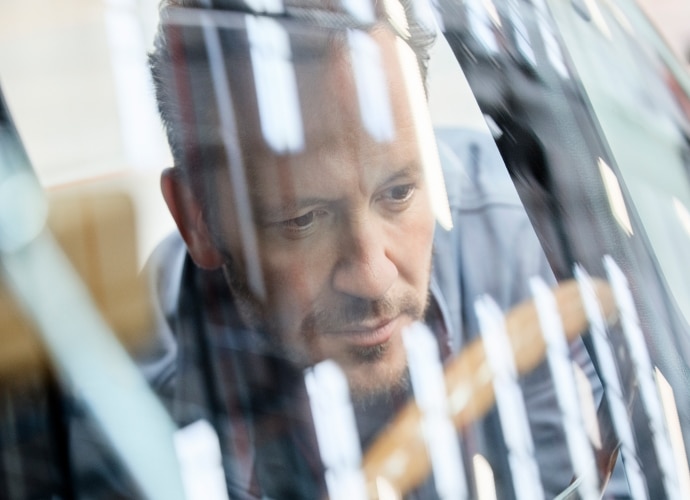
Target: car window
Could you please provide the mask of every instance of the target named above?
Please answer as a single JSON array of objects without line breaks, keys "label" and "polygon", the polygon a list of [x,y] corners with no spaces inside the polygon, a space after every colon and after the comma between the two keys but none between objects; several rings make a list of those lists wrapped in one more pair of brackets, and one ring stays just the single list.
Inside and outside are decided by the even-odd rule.
[{"label": "car window", "polygon": [[[664,46],[650,24],[625,2],[595,2],[580,15],[568,15],[559,8],[555,11],[563,29],[562,33],[572,48],[570,52],[622,174],[669,285],[682,311],[687,314],[688,292],[683,275],[683,248],[688,246],[687,218],[690,190],[688,174],[688,132],[690,124],[687,112],[688,73],[676,66],[668,48]],[[644,44],[638,42],[640,37],[655,42]]]},{"label": "car window", "polygon": [[[205,2],[178,0],[167,2],[74,3],[63,13],[41,6],[47,15],[0,37],[0,342],[7,347],[0,352],[0,498],[425,498],[680,498],[690,491],[686,453],[689,416],[687,290],[682,251],[690,235],[688,79],[628,2],[520,0]],[[27,8],[13,5],[15,20]]]}]

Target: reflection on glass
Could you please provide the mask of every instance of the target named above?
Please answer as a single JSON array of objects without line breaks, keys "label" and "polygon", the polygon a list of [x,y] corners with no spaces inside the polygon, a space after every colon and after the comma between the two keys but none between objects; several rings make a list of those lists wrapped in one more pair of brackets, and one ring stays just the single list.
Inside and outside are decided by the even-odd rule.
[{"label": "reflection on glass", "polygon": [[549,59],[552,67],[559,74],[561,78],[566,79],[570,78],[570,75],[563,59],[563,54],[561,51],[561,47],[543,13],[537,14],[537,22],[539,25],[539,32],[546,48],[546,54]]},{"label": "reflection on glass", "polygon": [[249,39],[252,65],[256,88],[260,123],[267,144],[278,154],[301,152],[304,147],[304,137],[297,89],[288,34],[279,23],[271,19],[246,15],[247,33]]},{"label": "reflection on glass", "polygon": [[[246,4],[249,5],[254,12],[262,12],[270,14],[281,14],[284,10],[284,0],[245,0]],[[200,4],[211,6],[213,0],[200,0]]]},{"label": "reflection on glass", "polygon": [[361,23],[369,23],[375,21],[375,12],[372,3],[368,0],[343,0],[343,5],[348,12]]},{"label": "reflection on glass", "polygon": [[667,430],[661,411],[661,404],[653,377],[654,373],[628,282],[621,270],[610,256],[605,256],[604,263],[608,277],[613,289],[622,324],[626,342],[634,367],[643,405],[650,422],[653,443],[663,478],[664,485],[668,498],[680,498],[678,487],[678,481]]},{"label": "reflection on glass", "polygon": [[[181,325],[173,325],[192,339],[180,347],[179,360],[205,349],[208,358],[179,376],[184,390],[194,377],[204,377],[202,396],[217,404],[215,424],[229,435],[225,456],[229,485],[275,498],[337,496],[351,498],[359,488],[355,475],[359,459],[349,452],[372,441],[410,396],[401,331],[412,322],[422,319],[428,298],[435,222],[431,199],[443,206],[443,183],[417,58],[411,47],[385,22],[360,28],[338,8],[299,11],[300,20],[289,15],[260,21],[232,11],[176,10],[163,30],[174,56],[173,67],[162,70],[173,125],[180,127],[176,166],[164,172],[164,191],[171,210],[193,214],[176,218],[187,247],[178,239],[178,249],[188,252],[178,306]],[[312,377],[327,359],[337,362],[348,385],[357,428],[339,423],[345,396],[331,387],[314,391],[321,383]],[[194,390],[175,395],[181,406],[198,408]],[[233,454],[244,434],[252,437],[245,453]],[[318,403],[317,392],[338,400],[336,405]]]},{"label": "reflection on glass", "polygon": [[307,370],[305,374],[305,381],[311,407],[320,453],[325,470],[325,478],[330,500],[366,500],[367,496],[364,478],[361,469],[361,448],[346,377],[338,365],[328,359]]},{"label": "reflection on glass", "polygon": [[348,37],[349,47],[352,55],[354,79],[357,91],[360,113],[362,117],[364,127],[377,142],[391,142],[394,137],[394,129],[393,120],[384,72],[382,68],[381,54],[375,42],[368,34],[357,31],[348,31]]},{"label": "reflection on glass", "polygon": [[529,282],[536,304],[541,328],[547,347],[547,359],[555,388],[571,461],[575,474],[580,480],[578,490],[582,500],[595,500],[600,497],[596,461],[583,422],[583,416],[578,402],[576,382],[571,367],[569,348],[555,298],[544,281],[539,278],[534,278]]},{"label": "reflection on glass", "polygon": [[380,477],[376,479],[376,486],[377,498],[380,500],[400,500],[402,497],[394,488],[387,479]]},{"label": "reflection on glass", "polygon": [[678,410],[672,388],[659,369],[655,367],[655,377],[660,395],[667,427],[670,435],[670,442],[675,461],[675,465],[679,480],[680,498],[690,498],[690,468],[683,443],[683,434],[678,415]]},{"label": "reflection on glass", "polygon": [[600,305],[594,293],[592,279],[582,267],[577,266],[574,273],[579,285],[585,310],[590,324],[590,333],[601,371],[600,375],[611,413],[612,422],[617,436],[621,444],[621,454],[626,473],[626,477],[632,497],[636,500],[642,500],[647,498],[647,488],[646,479],[641,467],[633,431],[632,424],[629,419],[624,399],[624,395],[618,373],[616,359],[612,346],[609,342],[609,335]]},{"label": "reflection on glass", "polygon": [[437,342],[429,328],[420,323],[415,323],[403,332],[404,340],[414,397],[421,414],[421,425],[430,459],[436,490],[440,498],[463,500],[469,497],[464,474],[457,471],[464,471],[460,446],[450,416],[446,394],[446,385],[444,381],[442,364]]},{"label": "reflection on glass", "polygon": [[606,38],[611,39],[612,37],[611,31],[606,22],[601,10],[600,9],[597,0],[584,0],[587,7],[591,16],[592,20],[599,30]]},{"label": "reflection on glass", "polygon": [[159,168],[162,163],[169,160],[153,99],[151,78],[144,55],[147,49],[147,43],[143,31],[143,23],[138,0],[110,0],[105,3],[104,20],[116,93],[120,124],[119,128],[125,150],[126,161],[132,166],[139,168]]},{"label": "reflection on glass", "polygon": [[482,339],[488,347],[485,351],[488,363],[493,373],[493,383],[503,436],[508,452],[508,460],[517,498],[526,500],[545,497],[536,460],[534,444],[521,388],[518,384],[514,355],[507,336],[504,317],[498,306],[490,296],[479,297],[475,303],[475,311],[478,318]]},{"label": "reflection on glass", "polygon": [[412,114],[415,137],[419,145],[419,151],[424,167],[424,173],[431,195],[430,199],[431,207],[437,221],[444,230],[449,230],[453,227],[453,223],[440,160],[424,90],[424,86],[418,68],[416,57],[407,45],[401,40],[396,40],[396,48],[404,78],[409,106]]},{"label": "reflection on glass", "polygon": [[[232,102],[229,83],[226,73],[226,66],[220,39],[218,31],[209,23],[204,29],[204,39],[210,62],[210,70],[220,122],[222,146],[227,154],[228,159],[229,173],[236,202],[234,207],[237,211],[244,256],[248,268],[247,285],[259,296],[265,296],[265,288],[261,268],[255,257],[258,252],[258,246],[254,223],[254,219],[249,198],[249,190],[244,166],[244,162],[237,139],[237,133],[238,127]],[[250,21],[247,25],[249,33],[253,25]],[[267,97],[264,91],[263,97],[265,106]],[[269,137],[275,139],[271,132],[269,127]],[[287,146],[278,141],[277,146]],[[287,117],[294,119],[294,114]],[[280,65],[284,72],[286,67]],[[281,35],[274,33],[275,37]],[[259,58],[263,57],[262,53]]]},{"label": "reflection on glass", "polygon": [[492,20],[482,0],[469,0],[466,2],[469,21],[470,26],[478,40],[481,42],[486,50],[491,53],[498,53],[499,49],[495,34],[492,27]]},{"label": "reflection on glass", "polygon": [[606,7],[607,7],[620,25],[630,35],[634,35],[634,29],[630,21],[624,11],[618,6],[614,0],[605,0]]},{"label": "reflection on glass", "polygon": [[213,427],[206,420],[199,420],[175,432],[174,439],[174,444],[179,461],[186,500],[229,500],[222,463],[221,447],[218,437]]},{"label": "reflection on glass", "polygon": [[[51,483],[51,474],[72,473],[72,464],[64,461],[69,458],[66,428],[71,409],[63,402],[54,377],[74,396],[71,403],[84,409],[89,417],[81,415],[69,423],[76,428],[82,426],[87,419],[106,435],[111,449],[145,495],[152,499],[181,499],[183,494],[178,461],[173,446],[174,424],[161,403],[151,392],[144,378],[97,308],[95,297],[80,278],[55,237],[46,225],[48,205],[23,148],[0,93],[0,181],[0,278],[38,333],[43,351],[50,357],[52,370],[35,362],[30,374],[14,380],[3,380],[0,389],[0,430],[3,434],[0,444],[0,496],[6,487],[19,498],[33,496],[25,492],[37,487],[41,498],[49,487],[52,493],[73,491],[70,476]],[[94,230],[86,237],[88,250],[78,256],[94,265],[89,270],[99,282],[99,290],[107,299],[113,294],[116,309],[131,295],[143,298],[126,278],[136,273],[129,266],[117,267],[120,263],[132,264],[126,247],[111,261],[99,260],[97,252],[102,239],[99,230],[114,232],[124,227],[123,245],[133,244],[133,221],[126,218],[108,220],[108,211],[101,206],[101,213],[82,210],[94,219]],[[124,316],[134,316],[138,335],[147,325],[138,301],[131,310],[124,306]],[[36,442],[45,444],[56,453],[38,460],[32,447]],[[110,279],[99,280],[113,269],[119,270],[123,281],[113,284]],[[116,229],[100,226],[102,214]],[[31,390],[29,398],[22,390],[27,379]],[[50,424],[45,428],[35,424],[47,417]],[[34,398],[46,405],[25,405]],[[15,383],[20,390],[7,391]],[[27,336],[30,330],[17,332]],[[64,462],[56,465],[51,460]]]},{"label": "reflection on glass", "polygon": [[[2,163],[0,173],[0,252],[15,252],[36,238],[45,227],[48,208],[47,202],[35,176],[28,171],[20,171],[13,172]],[[0,147],[4,138],[0,135]],[[0,163],[4,160],[1,156]]]},{"label": "reflection on glass", "polygon": [[682,203],[677,197],[672,197],[672,201],[675,212],[682,227],[690,237],[690,213],[684,203]]},{"label": "reflection on glass", "polygon": [[[687,285],[685,253],[678,250],[687,247],[682,213],[674,199],[690,207],[690,190],[683,152],[690,123],[683,110],[690,87],[686,71],[633,1],[627,0],[588,1],[592,13],[592,22],[571,16],[572,8],[564,9],[560,2],[549,2],[573,64],[583,84],[611,152],[615,158],[616,166],[644,229],[643,238],[648,237],[656,263],[677,303],[686,325],[690,315],[690,296]],[[616,201],[613,213],[628,235],[632,234],[627,211],[623,211],[617,187],[607,180],[610,200]],[[685,341],[686,332],[675,331],[669,334]],[[652,337],[665,334],[650,330],[645,333]],[[602,36],[602,22],[611,36]]]},{"label": "reflection on glass", "polygon": [[491,20],[496,26],[501,27],[501,21],[495,6],[492,0],[482,0],[485,9]]},{"label": "reflection on glass", "polygon": [[633,233],[633,228],[627,210],[622,192],[616,176],[603,159],[599,158],[598,164],[601,175],[605,185],[610,207],[616,220],[630,237]]},{"label": "reflection on glass", "polygon": [[410,35],[408,19],[403,6],[398,0],[384,0],[383,3],[388,20],[396,31],[407,38]]},{"label": "reflection on glass", "polygon": [[596,449],[601,449],[602,445],[602,441],[601,434],[597,417],[597,407],[599,402],[595,402],[593,393],[593,389],[590,381],[579,364],[574,362],[570,364],[574,373],[577,390],[578,403],[583,420],[583,424],[587,433],[589,440]]},{"label": "reflection on glass", "polygon": [[496,489],[494,479],[494,475],[490,465],[486,459],[481,455],[475,454],[473,458],[473,463],[477,492],[477,500],[497,500]]},{"label": "reflection on glass", "polygon": [[518,2],[509,2],[509,12],[511,16],[512,24],[518,50],[531,66],[536,66],[536,59],[529,36],[529,34],[525,26],[524,21],[520,12]]}]

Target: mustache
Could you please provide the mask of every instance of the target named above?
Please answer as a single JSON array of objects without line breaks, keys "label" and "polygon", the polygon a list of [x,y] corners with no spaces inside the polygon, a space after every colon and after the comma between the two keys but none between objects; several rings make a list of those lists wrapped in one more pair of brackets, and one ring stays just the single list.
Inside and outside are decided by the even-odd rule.
[{"label": "mustache", "polygon": [[369,323],[374,321],[391,319],[404,314],[414,319],[420,319],[426,309],[426,304],[420,304],[420,300],[410,293],[397,297],[386,297],[375,300],[370,300],[353,297],[342,298],[338,303],[331,307],[323,308],[308,315],[303,321],[303,331],[324,333],[344,331],[364,323]]}]

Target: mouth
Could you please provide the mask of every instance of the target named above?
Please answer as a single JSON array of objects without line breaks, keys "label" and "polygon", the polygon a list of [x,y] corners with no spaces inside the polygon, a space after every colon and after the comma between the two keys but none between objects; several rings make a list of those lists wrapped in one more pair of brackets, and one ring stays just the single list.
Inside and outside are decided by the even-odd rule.
[{"label": "mouth", "polygon": [[397,330],[402,316],[397,316],[392,318],[378,319],[369,323],[363,323],[349,326],[341,330],[331,332],[331,334],[345,341],[352,346],[364,348],[376,346],[387,343]]}]

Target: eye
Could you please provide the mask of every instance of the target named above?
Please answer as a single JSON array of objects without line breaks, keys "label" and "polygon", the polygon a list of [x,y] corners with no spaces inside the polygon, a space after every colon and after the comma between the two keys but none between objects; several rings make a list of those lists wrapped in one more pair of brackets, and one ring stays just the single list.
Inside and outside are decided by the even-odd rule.
[{"label": "eye", "polygon": [[[281,219],[277,213],[274,220],[269,219],[260,223],[261,227],[274,237],[296,240],[308,237],[325,228],[333,213],[326,207],[314,207],[310,210],[306,207],[302,210],[309,210],[298,216]],[[289,212],[284,212],[282,217],[289,217]]]},{"label": "eye", "polygon": [[314,222],[316,215],[316,211],[311,211],[301,216],[283,221],[279,224],[285,228],[295,230],[304,230],[309,228]]},{"label": "eye", "polygon": [[330,211],[323,209],[314,209],[300,216],[278,222],[272,225],[278,228],[283,236],[290,239],[297,239],[309,236],[315,233],[317,230],[322,229],[328,218]]},{"label": "eye", "polygon": [[416,188],[415,184],[405,184],[392,187],[386,192],[385,197],[390,201],[396,204],[403,204],[411,199],[414,193]]}]

